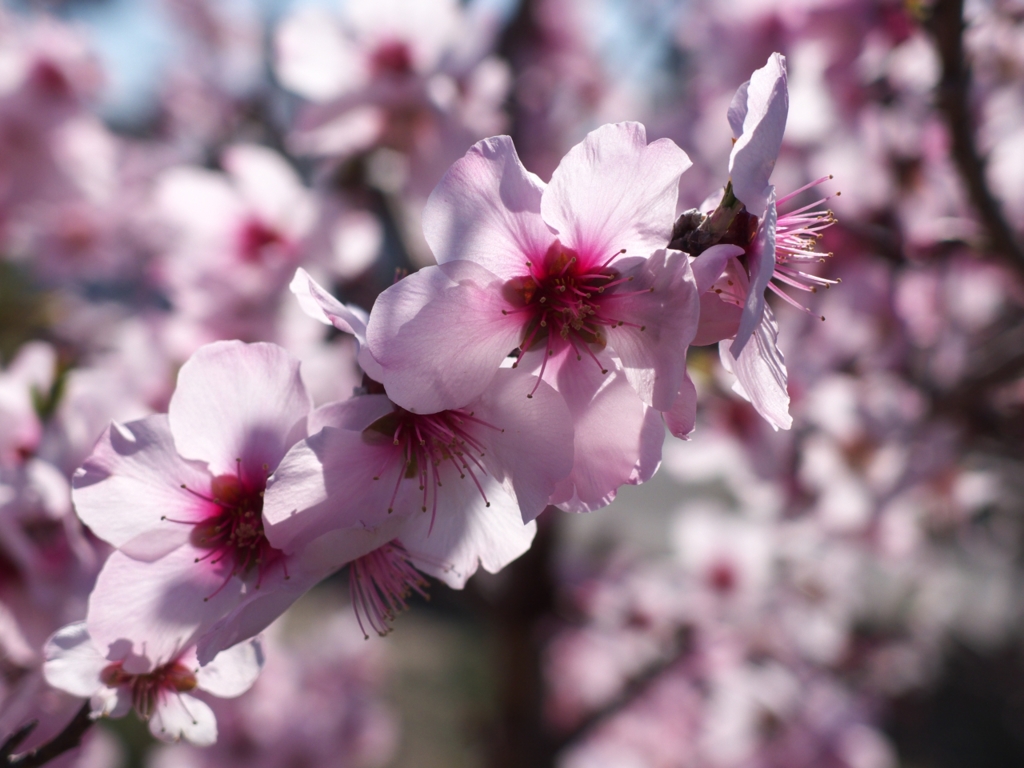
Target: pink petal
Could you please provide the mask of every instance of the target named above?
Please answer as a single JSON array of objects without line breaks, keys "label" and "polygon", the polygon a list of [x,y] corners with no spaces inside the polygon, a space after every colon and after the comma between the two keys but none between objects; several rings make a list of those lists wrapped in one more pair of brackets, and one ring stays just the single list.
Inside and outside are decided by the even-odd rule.
[{"label": "pink petal", "polygon": [[275,73],[285,88],[315,101],[327,101],[353,90],[362,85],[369,78],[358,51],[342,30],[333,14],[322,8],[305,8],[286,18],[276,29],[274,42],[275,50]]},{"label": "pink petal", "polygon": [[[268,484],[264,499],[265,534],[274,546],[292,552],[331,530],[356,526],[374,528],[387,518],[390,499],[394,489],[394,482],[372,479],[381,475],[384,469],[397,468],[402,462],[399,452],[382,434],[380,441],[372,442],[363,437],[363,429],[395,408],[384,395],[363,395],[317,411],[317,433],[293,447],[281,462]],[[408,505],[405,493],[392,505],[399,511]]]},{"label": "pink petal", "polygon": [[396,408],[386,395],[361,395],[352,397],[347,400],[329,403],[317,408],[309,417],[310,434],[314,434],[327,426],[361,432]]},{"label": "pink petal", "polygon": [[245,692],[254,684],[260,673],[265,659],[261,644],[257,638],[236,645],[222,651],[211,661],[196,672],[197,688],[220,698],[234,698]]},{"label": "pink petal", "polygon": [[567,351],[561,358],[552,358],[549,367],[556,371],[553,379],[568,406],[574,422],[574,467],[568,478],[560,482],[550,502],[567,511],[588,512],[607,505],[615,498],[619,485],[638,484],[650,479],[660,463],[664,432],[659,412],[644,405],[627,379],[623,370],[605,354],[598,357],[609,373],[602,375],[597,365],[589,357],[577,362],[573,353]]},{"label": "pink petal", "polygon": [[430,196],[423,213],[424,235],[438,263],[467,259],[479,264],[505,280],[529,273],[524,261],[542,256],[555,238],[540,215],[544,183],[524,168],[509,137],[499,136],[480,141],[452,166]]},{"label": "pink petal", "polygon": [[94,717],[99,716],[109,717],[115,719],[126,716],[132,709],[132,693],[130,687],[126,685],[121,685],[114,688],[105,687],[90,697],[90,703],[91,713]]},{"label": "pink petal", "polygon": [[430,513],[415,514],[408,518],[398,538],[411,556],[417,568],[438,578],[454,588],[461,588],[480,566],[493,574],[528,550],[536,531],[536,522],[524,523],[517,503],[492,477],[481,481],[491,505],[486,508],[475,485],[456,481],[445,488],[445,507],[432,522]]},{"label": "pink petal", "polygon": [[[312,581],[305,580],[301,585],[288,582],[284,589],[260,590],[248,595],[234,608],[223,617],[199,634],[196,639],[199,664],[211,665],[216,664],[218,658],[263,631],[318,582],[329,574],[324,574]],[[206,688],[201,682],[199,688]],[[216,695],[223,695],[212,691]]]},{"label": "pink petal", "polygon": [[361,368],[372,380],[380,382],[383,375],[379,364],[369,353],[366,340],[366,327],[369,319],[367,313],[357,306],[343,304],[334,297],[315,281],[301,266],[297,271],[289,287],[292,293],[296,296],[303,311],[312,318],[336,328],[355,337],[357,344],[357,359]]},{"label": "pink petal", "polygon": [[217,726],[215,714],[206,703],[190,695],[165,691],[160,697],[149,722],[149,730],[154,737],[165,742],[174,742],[183,740],[199,747],[213,746],[217,739]]},{"label": "pink petal", "polygon": [[696,334],[692,342],[692,346],[703,346],[717,343],[722,340],[734,338],[738,330],[742,314],[742,308],[732,303],[721,300],[717,295],[711,292],[704,292],[700,298],[700,319]]},{"label": "pink petal", "polygon": [[522,323],[514,314],[506,316],[501,313],[512,306],[501,296],[502,282],[494,274],[470,261],[455,261],[436,267],[428,267],[391,286],[379,296],[371,314],[367,335],[372,353],[383,368],[383,384],[392,401],[411,412],[425,414],[462,407],[480,395],[492,380],[501,363],[519,343]]},{"label": "pink petal", "polygon": [[693,260],[691,264],[698,291],[701,295],[707,292],[723,273],[730,259],[744,254],[744,249],[737,245],[721,244],[710,247]]},{"label": "pink petal", "polygon": [[196,563],[195,558],[205,556],[207,552],[185,544],[163,558],[150,563],[136,561],[117,551],[111,554],[100,573],[89,599],[87,626],[97,648],[110,658],[145,660],[146,670],[177,657],[178,653],[237,604],[241,596],[242,582],[234,576],[225,585],[225,576],[205,563]]},{"label": "pink petal", "polygon": [[764,67],[755,71],[750,80],[739,89],[729,111],[729,120],[736,140],[731,150],[729,171],[735,196],[753,213],[763,210],[767,203],[767,188],[782,142],[789,107],[785,56],[773,53]]},{"label": "pink petal", "polygon": [[735,357],[740,355],[749,339],[761,322],[767,307],[765,300],[765,291],[775,271],[775,235],[777,223],[777,213],[775,203],[775,189],[771,186],[768,192],[768,203],[758,230],[758,235],[749,261],[750,281],[747,291],[746,302],[743,308],[739,328],[730,348],[731,354]]},{"label": "pink petal", "polygon": [[97,649],[89,635],[84,622],[78,622],[61,628],[48,639],[43,649],[44,658],[43,673],[46,680],[50,685],[78,697],[88,698],[104,687],[101,678],[101,672],[111,663]]},{"label": "pink petal", "polygon": [[670,410],[686,371],[686,353],[698,327],[700,306],[697,288],[687,256],[681,252],[660,250],[644,262],[639,270],[627,274],[635,278],[626,287],[625,296],[610,295],[603,306],[609,315],[629,324],[609,328],[607,335],[609,346],[621,361],[627,378],[644,402],[660,410]]},{"label": "pink petal", "polygon": [[183,166],[172,168],[162,173],[157,179],[154,191],[154,198],[158,214],[180,229],[180,234],[195,241],[207,241],[225,237],[244,217],[245,209],[237,193],[223,174],[199,168]]},{"label": "pink petal", "polygon": [[344,3],[343,13],[346,24],[367,52],[384,42],[399,42],[409,46],[414,72],[428,74],[438,66],[442,57],[458,43],[460,33],[466,34],[460,0],[432,0],[428,2],[411,2],[407,0],[379,0],[371,2]]},{"label": "pink petal", "polygon": [[210,485],[210,475],[201,464],[181,458],[175,448],[166,415],[155,415],[124,425],[113,423],[101,437],[90,456],[73,477],[72,497],[79,517],[99,537],[116,547],[126,546],[134,539],[156,531],[161,544],[153,554],[159,556],[187,541],[190,526],[168,523],[161,518],[186,521],[204,519],[206,503],[182,488],[182,484],[206,492]]},{"label": "pink petal", "polygon": [[289,561],[289,580],[280,580],[248,592],[235,608],[229,611],[198,638],[197,651],[199,663],[212,663],[219,654],[264,630],[315,585],[353,560],[366,554],[393,539],[404,521],[397,518],[388,521],[377,530],[369,531],[358,529],[335,530],[321,537],[299,551]]},{"label": "pink petal", "polygon": [[475,429],[474,434],[487,447],[484,462],[491,474],[513,492],[523,521],[531,521],[543,511],[558,482],[567,477],[573,468],[573,420],[564,400],[553,388],[542,382],[536,387],[536,377],[510,369],[501,369],[491,385],[469,409],[482,421],[499,428],[501,432],[485,427]]},{"label": "pink petal", "polygon": [[687,374],[684,380],[671,409],[662,414],[666,425],[673,436],[683,439],[688,439],[695,427],[696,416],[697,396],[696,390],[692,381]]},{"label": "pink petal", "polygon": [[313,196],[303,185],[297,173],[282,155],[266,147],[253,144],[237,144],[228,147],[222,154],[221,163],[249,208],[265,223],[281,230],[291,237],[297,238],[305,236],[312,226],[317,212]]},{"label": "pink petal", "polygon": [[621,249],[626,249],[628,256],[646,257],[669,242],[677,201],[680,176],[692,164],[687,155],[669,139],[662,139],[647,145],[645,127],[638,122],[605,125],[592,132],[566,154],[554,172],[541,204],[544,221],[556,231],[563,245],[573,248],[585,258],[605,260]]},{"label": "pink petal", "polygon": [[790,400],[787,387],[787,372],[783,356],[777,345],[778,327],[770,307],[766,306],[762,319],[749,343],[737,359],[732,356],[731,349],[734,344],[727,349],[727,342],[722,342],[719,347],[721,360],[725,368],[735,374],[737,381],[733,388],[742,396],[749,400],[756,410],[775,429],[789,429],[792,424],[789,408]]},{"label": "pink petal", "polygon": [[305,420],[313,405],[299,374],[299,363],[280,347],[268,343],[245,344],[236,340],[208,344],[196,352],[180,369],[177,388],[170,401],[168,417],[177,449],[183,456],[207,462],[213,475],[234,474],[238,469],[237,460],[241,458],[241,468],[249,478],[265,477],[295,441],[305,435]]}]

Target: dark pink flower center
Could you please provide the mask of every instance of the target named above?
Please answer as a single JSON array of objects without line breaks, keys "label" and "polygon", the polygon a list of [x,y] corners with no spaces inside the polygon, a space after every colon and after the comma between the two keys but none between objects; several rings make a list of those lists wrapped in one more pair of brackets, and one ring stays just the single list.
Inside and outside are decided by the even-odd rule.
[{"label": "dark pink flower center", "polygon": [[647,291],[622,292],[620,287],[632,281],[633,277],[624,277],[615,269],[608,266],[622,251],[613,254],[604,264],[596,265],[582,261],[576,252],[555,240],[540,261],[525,262],[530,274],[507,281],[503,287],[504,296],[518,309],[502,310],[506,314],[522,314],[526,316],[520,348],[520,355],[542,343],[546,345],[547,356],[553,355],[559,340],[570,345],[580,361],[584,352],[599,363],[590,345],[602,350],[607,342],[605,328],[627,325],[644,330],[644,326],[627,322],[616,315],[610,300]]},{"label": "dark pink flower center", "polygon": [[104,668],[100,676],[104,685],[113,688],[127,685],[131,692],[132,706],[141,717],[146,718],[151,716],[160,697],[164,692],[179,693],[191,691],[197,687],[197,680],[193,672],[177,661],[173,661],[145,674],[131,674],[124,671],[121,662],[116,662]]},{"label": "dark pink flower center", "polygon": [[706,577],[708,584],[713,590],[722,594],[729,594],[736,588],[738,579],[736,571],[732,564],[726,561],[720,560],[712,565],[708,570]]},{"label": "dark pink flower center", "polygon": [[35,62],[30,73],[30,81],[35,88],[50,98],[63,98],[71,94],[73,88],[61,68],[53,62],[46,59],[40,59]]},{"label": "dark pink flower center", "polygon": [[395,77],[410,75],[413,71],[413,62],[411,52],[407,44],[401,41],[389,41],[383,43],[376,48],[371,56],[371,68],[375,75]]},{"label": "dark pink flower center", "polygon": [[258,263],[263,261],[266,249],[273,248],[282,249],[287,247],[287,241],[282,233],[256,218],[249,218],[239,231],[238,242],[239,254],[245,263]]},{"label": "dark pink flower center", "polygon": [[257,482],[247,482],[240,471],[234,475],[221,475],[213,478],[209,497],[183,485],[191,493],[209,503],[209,516],[200,522],[172,521],[195,525],[189,538],[194,547],[209,551],[206,555],[195,559],[197,563],[224,564],[227,571],[226,584],[232,576],[244,576],[256,570],[257,576],[256,588],[260,587],[263,578],[269,569],[280,561],[288,579],[287,569],[283,561],[283,553],[271,545],[265,536],[262,516],[266,474]]},{"label": "dark pink flower center", "polygon": [[[775,233],[775,267],[768,289],[796,308],[809,313],[809,309],[780,288],[780,286],[816,294],[819,287],[828,288],[842,282],[805,272],[801,267],[815,263],[823,263],[834,254],[816,251],[822,232],[837,222],[831,210],[823,210],[820,206],[831,199],[831,195],[786,213],[778,212]],[[764,224],[744,209],[737,216],[727,236],[719,242],[737,244],[748,250],[742,257],[749,271],[749,261],[759,257],[757,232]],[[728,267],[725,272],[710,289],[723,301],[741,307],[745,306],[747,289],[733,278]],[[778,199],[777,207],[783,206],[798,195],[831,179],[826,175]]]},{"label": "dark pink flower center", "polygon": [[398,614],[408,609],[407,601],[414,591],[429,600],[426,590],[427,582],[411,563],[410,555],[396,539],[352,562],[350,568],[350,589],[352,602],[360,628],[368,639],[363,623],[364,615],[370,627],[379,635],[384,636],[392,630],[390,624]]},{"label": "dark pink flower center", "polygon": [[450,464],[459,474],[461,480],[470,479],[476,486],[486,505],[490,506],[480,479],[487,472],[481,460],[485,454],[483,445],[470,429],[475,425],[498,431],[502,430],[475,417],[473,412],[459,409],[424,415],[415,414],[397,407],[394,411],[379,419],[363,432],[365,438],[373,442],[388,438],[398,450],[399,462],[395,462],[395,453],[390,454],[385,465],[373,478],[378,481],[398,463],[399,467],[388,511],[392,513],[397,495],[403,481],[415,481],[422,496],[421,511],[432,508],[432,525],[437,512],[438,495],[442,486],[441,471],[445,464]]}]

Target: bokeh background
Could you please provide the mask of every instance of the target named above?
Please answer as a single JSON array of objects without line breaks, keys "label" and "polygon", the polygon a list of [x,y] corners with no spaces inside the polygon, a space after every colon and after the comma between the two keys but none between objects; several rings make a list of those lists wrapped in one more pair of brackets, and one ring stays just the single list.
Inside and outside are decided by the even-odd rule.
[{"label": "bokeh background", "polygon": [[818,272],[842,285],[775,303],[788,372],[794,427],[776,432],[735,392],[714,348],[691,349],[690,368],[701,397],[692,441],[667,440],[661,472],[599,512],[577,517],[548,510],[532,551],[498,575],[479,573],[461,593],[436,584],[381,638],[364,639],[352,616],[344,572],[304,597],[268,634],[268,667],[253,691],[216,706],[222,739],[211,749],[157,745],[134,718],[101,723],[57,766],[180,768],[199,766],[471,768],[1008,768],[1024,764],[1024,494],[1024,250],[1024,3],[1008,0],[313,0],[4,0],[0,22],[0,736],[37,717],[36,744],[57,733],[79,706],[42,682],[40,648],[51,631],[84,615],[85,598],[107,551],[73,516],[68,481],[106,424],[165,410],[178,367],[202,344],[221,338],[275,341],[299,358],[317,404],[347,397],[360,380],[350,341],[301,315],[286,286],[299,265],[366,310],[395,276],[432,262],[418,225],[424,201],[447,167],[481,137],[510,133],[527,168],[547,180],[565,151],[606,121],[642,120],[650,138],[670,137],[695,161],[681,182],[680,211],[698,206],[726,182],[731,140],[726,111],[735,89],[776,50],[788,57],[790,106],[785,143],[772,178],[782,194],[828,174],[834,177],[791,200],[789,211],[822,198],[839,222],[825,232]]}]

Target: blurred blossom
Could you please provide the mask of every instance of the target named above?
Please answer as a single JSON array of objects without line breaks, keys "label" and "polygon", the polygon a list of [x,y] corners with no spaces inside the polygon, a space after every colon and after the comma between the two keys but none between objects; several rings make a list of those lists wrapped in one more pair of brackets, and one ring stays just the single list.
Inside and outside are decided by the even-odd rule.
[{"label": "blurred blossom", "polygon": [[[139,709],[156,737],[102,723],[52,765],[255,766],[558,765],[567,768],[871,768],[1020,765],[1021,436],[1024,432],[1024,16],[1019,2],[969,2],[951,29],[946,4],[874,0],[228,0],[8,2],[0,12],[0,741],[33,718],[40,722],[21,750],[57,737],[88,698],[97,715]],[[263,630],[263,674],[249,639]],[[401,610],[423,611],[424,621],[394,622]],[[429,677],[448,656],[462,666]]]},{"label": "blurred blossom", "polygon": [[276,766],[299,764],[317,768],[372,768],[387,765],[394,753],[397,727],[394,717],[376,694],[384,669],[383,650],[376,644],[364,643],[363,635],[349,612],[324,611],[322,615],[303,617],[306,627],[273,625],[267,636],[268,663],[253,689],[238,698],[212,702],[221,735],[213,749],[200,750],[184,745],[160,749],[148,760],[150,768],[167,768],[213,766]]}]

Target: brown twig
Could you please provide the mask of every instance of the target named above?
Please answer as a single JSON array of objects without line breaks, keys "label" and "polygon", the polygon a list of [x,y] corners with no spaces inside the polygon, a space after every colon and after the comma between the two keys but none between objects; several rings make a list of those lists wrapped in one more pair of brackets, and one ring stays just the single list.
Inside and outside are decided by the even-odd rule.
[{"label": "brown twig", "polygon": [[553,747],[556,753],[584,738],[603,723],[632,704],[643,696],[659,678],[686,658],[692,650],[692,636],[688,629],[684,627],[676,635],[673,649],[664,659],[651,665],[629,681],[615,698],[600,708],[588,714],[585,718],[557,740]]},{"label": "brown twig", "polygon": [[7,762],[14,751],[31,733],[38,726],[38,721],[34,720],[22,726],[10,735],[0,746],[0,760]]},{"label": "brown twig", "polygon": [[557,545],[557,515],[565,514],[549,507],[538,520],[537,535],[530,549],[507,568],[507,582],[491,605],[491,622],[495,632],[496,648],[497,714],[491,733],[488,761],[489,768],[554,768],[555,758],[551,736],[543,717],[544,688],[542,654],[543,641],[542,624],[555,610],[556,579],[552,569]]},{"label": "brown twig", "polygon": [[0,750],[0,755],[8,766],[15,768],[36,768],[79,746],[84,735],[94,722],[90,705],[86,702],[67,726],[53,739],[30,751],[17,756],[11,756],[13,751],[29,734],[35,728],[37,723],[33,721],[20,728],[6,740]]},{"label": "brown twig", "polygon": [[965,59],[963,41],[963,12],[964,0],[935,0],[928,26],[935,41],[942,64],[942,76],[937,89],[937,105],[945,120],[951,136],[953,160],[966,187],[971,203],[977,212],[987,233],[991,250],[999,254],[1016,270],[1024,272],[1024,253],[1002,212],[1001,205],[988,186],[985,173],[986,162],[976,146],[970,106],[970,71]]}]

